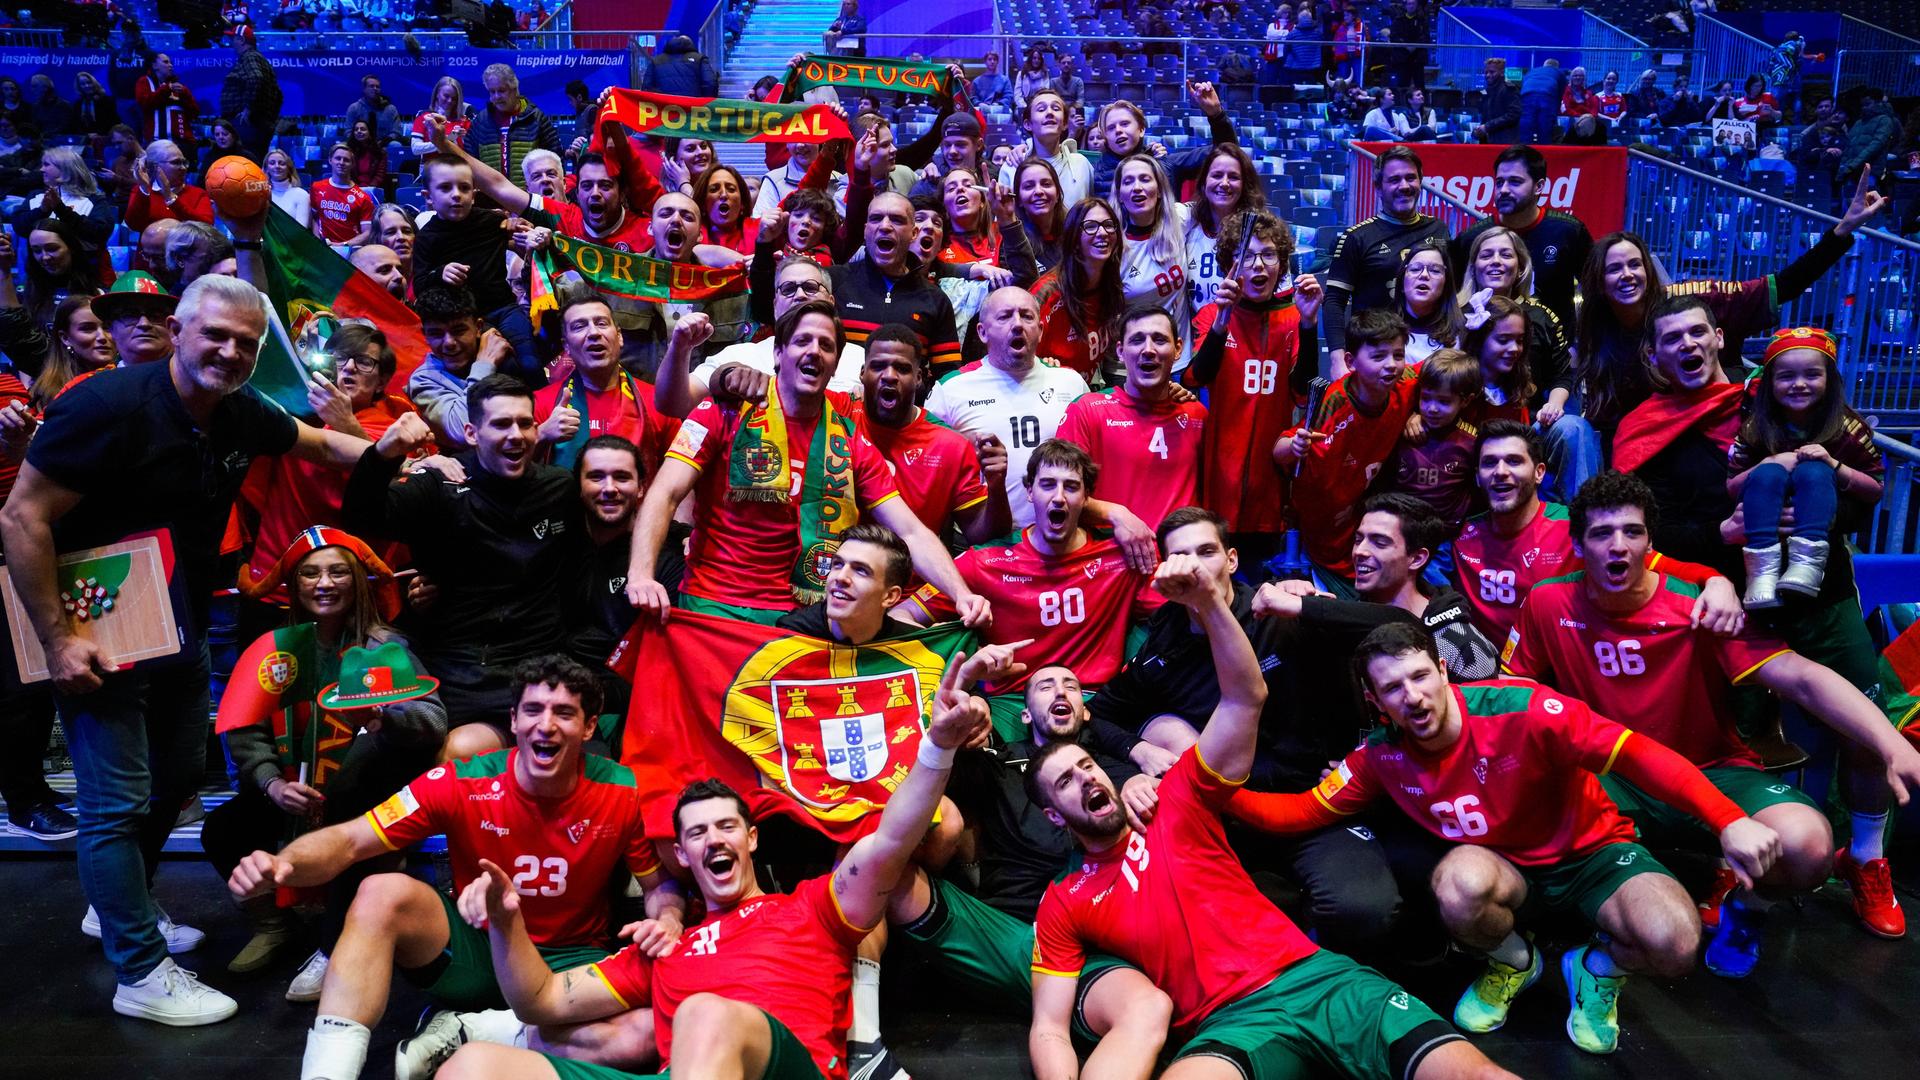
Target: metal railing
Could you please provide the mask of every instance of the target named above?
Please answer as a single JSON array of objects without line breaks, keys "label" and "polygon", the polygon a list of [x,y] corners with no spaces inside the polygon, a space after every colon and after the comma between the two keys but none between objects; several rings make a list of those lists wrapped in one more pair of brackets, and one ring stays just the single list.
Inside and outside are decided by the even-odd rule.
[{"label": "metal railing", "polygon": [[1703,15],[1696,19],[1693,44],[1696,55],[1693,82],[1696,91],[1704,94],[1720,81],[1729,79],[1738,91],[1750,75],[1766,73],[1774,57],[1774,49],[1770,44],[1717,19]]},{"label": "metal railing", "polygon": [[1882,481],[1884,493],[1871,519],[1861,530],[1858,538],[1862,551],[1880,554],[1920,554],[1920,520],[1916,520],[1916,513],[1920,511],[1920,501],[1915,498],[1915,489],[1920,486],[1920,447],[1877,431],[1873,439],[1885,458],[1886,468]]},{"label": "metal railing", "polygon": [[1920,41],[1850,16],[1842,16],[1836,46],[1833,92],[1837,96],[1843,91],[1855,86],[1877,86],[1895,97],[1920,94]]},{"label": "metal railing", "polygon": [[1472,55],[1477,49],[1491,49],[1493,43],[1450,10],[1443,9],[1436,21],[1436,43],[1444,50],[1436,56],[1442,76],[1457,85],[1470,86],[1481,80],[1485,59],[1475,62]]},{"label": "metal railing", "polygon": [[[1680,280],[1749,280],[1776,273],[1812,246],[1838,219],[1633,149],[1630,154],[1626,220],[1642,234],[1653,254]],[[1862,229],[1843,260],[1780,314],[1781,325],[1817,325],[1832,330],[1840,344],[1840,368],[1852,407],[1889,428],[1920,427],[1920,321],[1913,298],[1920,287],[1920,245],[1875,229]]]},{"label": "metal railing", "polygon": [[[1349,223],[1364,221],[1378,212],[1378,192],[1374,183],[1374,170],[1378,159],[1377,155],[1353,142],[1348,142],[1347,219]],[[1424,186],[1415,210],[1438,218],[1450,234],[1457,235],[1482,217],[1463,202],[1434,187]]]},{"label": "metal railing", "polygon": [[[1589,52],[1608,57],[1608,66],[1619,72],[1622,92],[1636,85],[1641,71],[1652,68],[1656,73],[1656,86],[1662,89],[1672,89],[1672,70],[1658,67],[1654,49],[1645,41],[1628,33],[1609,21],[1590,12],[1581,12],[1581,49],[1583,58]],[[1597,83],[1599,73],[1589,71],[1590,82]]]}]

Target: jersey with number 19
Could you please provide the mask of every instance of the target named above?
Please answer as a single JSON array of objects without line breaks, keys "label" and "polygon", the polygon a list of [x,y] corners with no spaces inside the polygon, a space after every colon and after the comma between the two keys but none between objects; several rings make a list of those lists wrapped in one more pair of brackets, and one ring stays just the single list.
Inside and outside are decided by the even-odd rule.
[{"label": "jersey with number 19", "polygon": [[940,380],[929,394],[924,407],[939,421],[973,438],[992,433],[1004,444],[1008,454],[1007,495],[1015,526],[1026,526],[1033,522],[1033,512],[1024,484],[1027,463],[1035,447],[1056,434],[1069,404],[1089,390],[1080,374],[1038,359],[1024,375],[1015,376],[985,361],[970,364]]},{"label": "jersey with number 19", "polygon": [[662,870],[654,849],[645,835],[639,794],[632,771],[604,758],[584,755],[582,775],[573,791],[562,799],[535,798],[522,790],[514,775],[515,748],[435,767],[368,812],[365,818],[388,849],[399,850],[438,834],[447,835],[456,895],[479,874],[478,861],[487,858],[511,875],[530,939],[540,946],[604,946],[611,936],[606,892],[613,873],[622,867],[643,878]]},{"label": "jersey with number 19", "polygon": [[1043,975],[1078,977],[1090,952],[1104,952],[1135,964],[1174,1001],[1174,1026],[1188,1030],[1213,1012],[1262,987],[1292,965],[1314,954],[1318,948],[1257,889],[1226,837],[1220,813],[1240,786],[1215,774],[1194,747],[1181,756],[1160,782],[1157,811],[1144,833],[1129,829],[1110,849],[1081,853],[1043,895],[1037,915],[1032,970]]}]

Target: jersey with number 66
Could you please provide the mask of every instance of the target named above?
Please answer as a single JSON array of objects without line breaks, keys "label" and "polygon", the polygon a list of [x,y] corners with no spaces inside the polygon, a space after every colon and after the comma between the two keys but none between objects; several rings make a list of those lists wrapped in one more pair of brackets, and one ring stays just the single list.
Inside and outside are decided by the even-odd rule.
[{"label": "jersey with number 66", "polygon": [[[1126,627],[1149,579],[1129,569],[1117,543],[1106,532],[1089,530],[1087,543],[1055,560],[1040,554],[1023,531],[1018,535],[968,549],[954,561],[968,587],[991,602],[994,619],[984,638],[989,644],[1034,639],[1023,655],[1041,659],[1028,665],[1036,671],[1042,664],[1068,666],[1086,689],[1098,688],[1118,673],[1125,660]],[[928,583],[911,599],[934,618],[951,618],[956,612],[951,600]],[[1028,675],[988,684],[988,692],[995,695],[1023,690]]]},{"label": "jersey with number 66", "polygon": [[1241,785],[1225,781],[1208,767],[1196,747],[1186,752],[1165,775],[1158,789],[1158,809],[1144,833],[1129,829],[1111,849],[1081,853],[1043,895],[1037,915],[1032,971],[1041,975],[1077,977],[1089,952],[1104,952],[1133,963],[1173,999],[1175,1027],[1188,1030],[1213,1012],[1267,984],[1280,973],[1318,948],[1258,890],[1226,837],[1220,812]]},{"label": "jersey with number 66", "polygon": [[1086,449],[1100,469],[1100,496],[1130,509],[1150,527],[1156,527],[1170,510],[1196,503],[1202,448],[1208,413],[1199,402],[1144,401],[1130,395],[1123,385],[1083,396],[1070,405],[1057,435]]},{"label": "jersey with number 66", "polygon": [[996,436],[1008,451],[1006,490],[1015,526],[1026,526],[1033,522],[1033,510],[1024,485],[1027,464],[1036,446],[1057,433],[1070,403],[1089,391],[1086,381],[1076,372],[1041,360],[1019,378],[985,361],[970,364],[936,382],[925,403],[926,410],[941,422],[973,438],[988,434]]},{"label": "jersey with number 66", "polygon": [[604,758],[586,755],[578,786],[563,799],[536,799],[522,790],[514,777],[513,760],[517,748],[434,767],[365,815],[386,847],[397,851],[440,833],[446,834],[456,895],[479,874],[478,860],[485,858],[507,871],[519,896],[527,933],[535,944],[546,946],[605,946],[611,937],[606,893],[611,876],[622,867],[643,879],[663,871],[654,849],[645,836],[638,791],[632,771]]}]

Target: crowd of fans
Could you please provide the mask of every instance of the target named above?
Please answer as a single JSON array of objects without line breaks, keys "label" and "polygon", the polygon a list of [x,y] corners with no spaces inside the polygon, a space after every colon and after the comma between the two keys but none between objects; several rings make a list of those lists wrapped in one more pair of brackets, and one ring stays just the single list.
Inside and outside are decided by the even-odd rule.
[{"label": "crowd of fans", "polygon": [[[1669,281],[1634,231],[1601,235],[1545,204],[1549,164],[1528,141],[1691,105],[1691,94],[1540,68],[1515,87],[1490,63],[1478,137],[1497,144],[1495,213],[1455,235],[1420,209],[1422,162],[1402,146],[1373,163],[1377,216],[1346,224],[1326,266],[1300,266],[1213,81],[1185,88],[1210,135],[1178,150],[1155,142],[1134,102],[1093,100],[1068,56],[949,70],[926,134],[906,142],[879,101],[835,103],[853,137],[766,147],[764,172],[718,163],[710,142],[635,135],[582,83],[558,119],[526,101],[508,64],[408,108],[366,75],[311,183],[283,141],[272,67],[242,31],[214,119],[155,54],[133,92],[139,126],[123,129],[95,80],[77,105],[0,81],[0,150],[27,179],[0,257],[26,271],[0,280],[0,439],[7,492],[0,542],[51,679],[6,682],[7,812],[16,832],[78,840],[79,868],[123,1015],[186,1027],[232,1017],[236,1003],[174,962],[204,935],[168,918],[152,888],[160,847],[200,779],[215,704],[238,793],[206,819],[201,842],[254,934],[227,968],[242,975],[308,952],[286,996],[316,1004],[302,1080],[358,1077],[397,971],[440,1007],[396,1052],[396,1075],[593,1077],[628,1073],[865,1078],[905,1075],[878,1030],[886,937],[1031,1023],[1035,1075],[1148,1076],[1167,1053],[1182,1076],[1281,1076],[1311,1060],[1360,1076],[1503,1075],[1464,1035],[1493,1031],[1545,967],[1540,912],[1590,924],[1594,939],[1564,954],[1569,1038],[1593,1054],[1616,1048],[1626,976],[1754,972],[1771,903],[1840,876],[1867,931],[1905,934],[1883,847],[1891,810],[1920,779],[1920,755],[1873,702],[1878,675],[1845,543],[1880,497],[1881,457],[1846,397],[1835,338],[1777,315],[1839,262],[1888,201],[1875,187],[1886,143],[1821,112],[1805,136],[1847,189],[1842,219],[1794,261],[1752,281]],[[756,833],[739,793],[713,782],[680,795],[670,843],[645,838],[631,773],[611,762],[658,734],[647,691],[702,662],[615,675],[613,646],[690,614],[758,623],[852,647],[958,619],[976,638],[927,699],[920,752],[871,833],[838,854]],[[279,211],[313,230],[408,311],[404,326],[345,321],[319,347],[299,421],[248,386],[271,324],[264,215],[222,214],[196,179],[232,153],[261,162]],[[167,529],[186,647],[174,662],[120,670],[64,614],[54,555]],[[602,293],[568,273],[544,318],[529,310],[531,264],[559,238],[745,275],[743,293],[672,301]],[[1369,41],[1346,4],[1282,6],[1268,69],[1370,82],[1356,46],[1294,47],[1290,35]],[[1767,768],[1786,701],[1837,733],[1835,815]],[[1419,81],[1420,3],[1394,18],[1398,73],[1361,119],[1391,142],[1434,133]],[[1451,943],[1486,960],[1447,1017],[1388,979]],[[239,660],[213,703],[210,597],[237,584]],[[649,90],[711,95],[712,66],[676,41],[649,66]],[[58,715],[75,765],[77,819],[33,767]],[[447,835],[454,895],[401,872],[396,852]],[[289,700],[291,635],[317,641],[324,691]],[[1252,885],[1249,866],[1290,878],[1309,937]],[[1762,81],[1722,106],[1766,124],[1785,115]],[[1011,107],[1023,137],[990,141],[978,103]],[[416,158],[420,206],[398,203],[391,160]],[[1721,859],[1690,894],[1662,860]],[[402,330],[429,350],[402,384],[393,340]],[[121,225],[138,237],[128,270],[112,272],[107,241]],[[865,25],[849,0],[829,44],[856,48]],[[294,767],[303,739],[337,751],[316,774]],[[71,123],[76,145],[26,144]],[[762,868],[796,888],[763,895]]]}]

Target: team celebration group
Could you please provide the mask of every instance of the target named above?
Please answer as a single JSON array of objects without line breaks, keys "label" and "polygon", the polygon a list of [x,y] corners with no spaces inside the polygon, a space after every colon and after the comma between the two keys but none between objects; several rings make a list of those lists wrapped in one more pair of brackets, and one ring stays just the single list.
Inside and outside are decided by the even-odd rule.
[{"label": "team celebration group", "polygon": [[[1599,236],[1547,201],[1549,162],[1531,145],[1507,147],[1494,163],[1495,213],[1456,235],[1421,210],[1421,158],[1396,146],[1366,167],[1377,215],[1347,225],[1324,268],[1304,266],[1212,84],[1188,87],[1211,141],[1169,150],[1127,100],[1092,109],[1044,87],[1023,96],[1020,139],[989,143],[958,68],[943,74],[927,136],[900,144],[883,112],[814,100],[847,137],[769,145],[761,177],[718,163],[710,142],[637,132],[610,91],[571,147],[543,147],[508,67],[492,67],[487,140],[453,88],[416,126],[425,210],[355,198],[348,151],[310,199],[329,239],[409,317],[404,327],[346,318],[312,348],[303,420],[249,385],[276,329],[266,215],[218,214],[167,138],[146,148],[153,181],[132,196],[163,239],[146,271],[55,299],[45,279],[66,239],[55,185],[7,346],[22,372],[0,417],[10,490],[0,524],[13,591],[52,677],[8,689],[9,704],[63,723],[78,782],[78,869],[124,1016],[186,1027],[230,1018],[237,1003],[175,962],[205,936],[167,917],[152,886],[163,843],[201,775],[212,713],[237,785],[200,834],[253,937],[227,968],[254,973],[318,937],[287,997],[316,1003],[301,1080],[355,1080],[399,977],[435,1004],[394,1052],[396,1077],[891,1079],[908,1073],[881,1036],[881,959],[890,947],[932,972],[920,984],[1026,1020],[1035,1077],[1505,1076],[1473,1040],[1563,988],[1568,1038],[1594,1055],[1616,1049],[1628,976],[1764,978],[1769,907],[1839,878],[1866,934],[1905,935],[1883,846],[1890,815],[1920,781],[1920,754],[1883,709],[1846,541],[1881,496],[1882,459],[1845,393],[1834,336],[1777,322],[1886,204],[1867,173],[1838,224],[1793,262],[1753,281],[1672,281],[1634,232]],[[831,657],[836,678],[965,628],[942,672],[910,680],[920,724],[875,733],[850,690],[792,762],[852,783],[886,762],[885,803],[849,827],[831,802],[700,779],[653,815],[631,765],[664,730],[667,690],[722,661],[644,642],[743,621]],[[82,622],[129,618],[60,558],[155,532],[165,540],[182,652],[119,666]],[[1769,767],[1788,705],[1835,732],[1834,791],[1806,793]],[[637,294],[583,254],[605,248],[732,287]],[[1455,951],[1485,959],[1456,1001],[1420,1001],[1389,976]],[[211,692],[210,603],[238,574],[239,661]],[[739,681],[771,716],[810,716],[822,698]],[[406,872],[408,851],[443,836],[451,889]],[[16,827],[57,833],[64,810],[8,790]],[[400,381],[399,332],[424,340],[427,355]],[[1284,914],[1254,871],[1298,891]],[[291,163],[264,160],[281,204]]]}]

